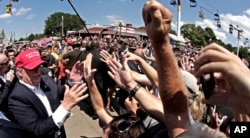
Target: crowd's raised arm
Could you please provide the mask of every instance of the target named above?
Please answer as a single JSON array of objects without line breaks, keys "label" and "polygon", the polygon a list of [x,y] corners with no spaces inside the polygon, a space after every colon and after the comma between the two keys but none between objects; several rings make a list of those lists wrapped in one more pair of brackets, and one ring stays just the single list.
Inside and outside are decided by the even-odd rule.
[{"label": "crowd's raised arm", "polygon": [[[156,0],[151,0],[144,3],[142,10],[142,15],[148,39],[141,40],[131,37],[120,37],[108,35],[78,36],[70,35],[60,40],[52,40],[44,46],[31,42],[21,45],[17,44],[7,47],[1,47],[0,60],[0,138],[66,138],[64,123],[69,117],[73,117],[71,111],[74,107],[84,104],[87,109],[85,112],[94,119],[100,119],[100,127],[103,131],[102,137],[118,138],[137,137],[150,137],[191,138],[200,137],[205,138],[230,137],[230,122],[250,122],[250,116],[250,75],[249,64],[218,44],[212,43],[198,50],[193,47],[181,46],[177,47],[170,44],[169,34],[171,29],[172,15],[171,11]],[[116,112],[117,116],[113,116],[109,112]]]}]

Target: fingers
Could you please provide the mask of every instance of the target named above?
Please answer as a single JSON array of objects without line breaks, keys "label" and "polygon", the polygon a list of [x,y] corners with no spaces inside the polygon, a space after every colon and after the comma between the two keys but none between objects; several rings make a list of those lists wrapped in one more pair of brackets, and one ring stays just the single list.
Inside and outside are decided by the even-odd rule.
[{"label": "fingers", "polygon": [[109,67],[112,73],[116,72],[117,70],[121,68],[122,65],[118,62],[113,60],[112,59],[109,63]]},{"label": "fingers", "polygon": [[161,4],[158,2],[154,0],[149,1],[151,2],[146,2],[144,5],[142,13],[143,18],[145,25],[148,25],[148,23],[152,22],[157,26],[161,25],[162,22],[170,23],[172,19],[172,13]]},{"label": "fingers", "polygon": [[129,66],[128,65],[128,59],[126,58],[124,58],[123,63],[122,63],[125,70],[130,70]]},{"label": "fingers", "polygon": [[198,78],[199,78],[204,74],[208,74],[216,72],[221,72],[223,74],[231,67],[229,67],[230,65],[226,62],[210,62],[208,63],[207,63],[197,68],[196,67],[196,71],[194,75]]},{"label": "fingers", "polygon": [[112,72],[110,71],[108,71],[108,75],[114,80],[114,76]]},{"label": "fingers", "polygon": [[226,61],[228,60],[228,56],[225,55],[225,54],[218,51],[209,49],[209,51],[208,49],[205,53],[201,54],[199,58],[195,61],[194,66],[195,64],[195,69],[199,69],[199,67],[207,63],[212,62],[221,62]]},{"label": "fingers", "polygon": [[121,63],[115,60],[111,59],[111,61],[116,67],[116,68],[120,69],[122,67]]},{"label": "fingers", "polygon": [[103,59],[106,59],[111,58],[111,55],[105,50],[101,50],[100,55]]},{"label": "fingers", "polygon": [[148,23],[151,22],[151,19],[149,15],[151,14],[149,14],[150,2],[149,1],[145,3],[143,7],[142,14],[143,19],[145,24],[146,27]]},{"label": "fingers", "polygon": [[207,51],[208,50],[213,50],[218,51],[225,54],[230,54],[235,55],[233,54],[226,49],[219,45],[215,43],[213,43],[200,50],[199,55]]}]

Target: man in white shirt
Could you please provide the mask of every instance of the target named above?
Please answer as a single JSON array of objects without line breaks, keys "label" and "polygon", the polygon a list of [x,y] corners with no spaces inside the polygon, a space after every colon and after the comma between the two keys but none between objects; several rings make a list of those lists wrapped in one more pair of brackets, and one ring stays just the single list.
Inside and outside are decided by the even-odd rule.
[{"label": "man in white shirt", "polygon": [[30,137],[37,138],[45,137],[48,138],[65,138],[66,136],[63,125],[66,120],[70,115],[70,110],[80,101],[86,98],[88,95],[83,93],[87,90],[86,83],[82,83],[83,71],[83,63],[79,62],[75,64],[70,72],[68,72],[69,80],[73,86],[69,89],[69,86],[58,86],[49,76],[45,76],[41,75],[41,64],[45,62],[40,58],[40,55],[38,51],[34,49],[29,49],[19,54],[16,58],[15,62],[16,70],[19,80],[16,84],[9,98],[8,106],[10,110],[14,117],[14,121],[19,125],[25,130],[30,133]]}]

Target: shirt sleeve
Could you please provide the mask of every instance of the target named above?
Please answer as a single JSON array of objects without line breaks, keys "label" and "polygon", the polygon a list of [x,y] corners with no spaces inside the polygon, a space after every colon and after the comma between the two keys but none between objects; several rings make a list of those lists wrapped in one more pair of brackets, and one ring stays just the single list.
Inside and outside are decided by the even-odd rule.
[{"label": "shirt sleeve", "polygon": [[58,127],[59,128],[63,125],[66,120],[70,117],[72,113],[66,110],[61,106],[63,105],[60,105],[52,115],[52,120],[53,118],[54,122]]}]

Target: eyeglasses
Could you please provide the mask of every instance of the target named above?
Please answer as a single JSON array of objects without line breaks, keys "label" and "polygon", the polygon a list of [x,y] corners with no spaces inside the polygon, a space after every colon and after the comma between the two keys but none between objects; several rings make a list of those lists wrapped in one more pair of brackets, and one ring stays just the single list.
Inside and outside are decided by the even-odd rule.
[{"label": "eyeglasses", "polygon": [[130,116],[125,120],[120,120],[116,125],[116,129],[121,133],[122,133],[129,130],[133,125],[140,121],[140,118],[134,116]]},{"label": "eyeglasses", "polygon": [[0,62],[0,67],[5,66],[3,65],[8,65],[9,64],[9,60],[5,61],[7,62],[1,63]]}]

